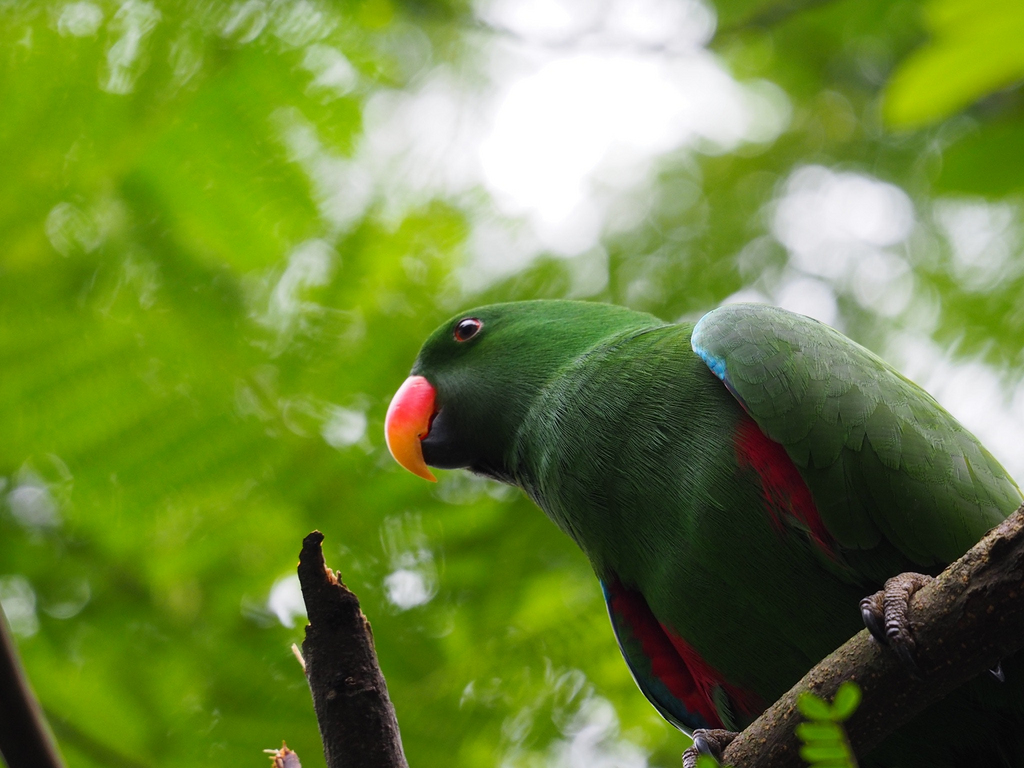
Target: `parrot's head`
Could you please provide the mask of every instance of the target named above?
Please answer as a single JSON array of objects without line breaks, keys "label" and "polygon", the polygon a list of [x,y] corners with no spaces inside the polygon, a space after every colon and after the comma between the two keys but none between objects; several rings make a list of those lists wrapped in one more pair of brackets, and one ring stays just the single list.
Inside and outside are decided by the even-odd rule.
[{"label": "parrot's head", "polygon": [[605,304],[565,301],[530,301],[490,305],[461,312],[443,324],[426,340],[408,377],[391,401],[385,423],[386,440],[393,457],[406,469],[430,481],[435,479],[429,468],[466,468],[483,475],[510,481],[509,453],[518,430],[539,393],[556,374],[593,347],[614,336],[634,330],[664,324],[651,315]]}]

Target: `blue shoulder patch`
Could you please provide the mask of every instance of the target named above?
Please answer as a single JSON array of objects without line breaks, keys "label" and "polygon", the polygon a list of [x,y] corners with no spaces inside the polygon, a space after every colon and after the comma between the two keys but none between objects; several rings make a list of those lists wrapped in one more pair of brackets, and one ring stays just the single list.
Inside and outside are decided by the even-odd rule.
[{"label": "blue shoulder patch", "polygon": [[724,358],[715,356],[704,347],[702,342],[704,325],[709,317],[710,313],[703,316],[695,326],[691,335],[691,346],[693,350],[706,364],[716,377],[725,382],[727,381],[726,372],[726,363]]},{"label": "blue shoulder patch", "polygon": [[747,404],[734,387],[728,375],[725,357],[717,356],[704,346],[704,332],[707,324],[714,321],[710,319],[715,310],[704,315],[695,326],[691,336],[691,348],[705,363],[715,376],[723,382],[726,388],[743,408],[749,412]]}]

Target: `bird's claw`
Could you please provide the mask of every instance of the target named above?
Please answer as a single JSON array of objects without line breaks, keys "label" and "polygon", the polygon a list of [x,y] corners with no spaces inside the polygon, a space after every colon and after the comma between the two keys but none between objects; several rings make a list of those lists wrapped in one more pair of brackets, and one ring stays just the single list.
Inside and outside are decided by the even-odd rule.
[{"label": "bird's claw", "polygon": [[884,623],[883,590],[861,599],[860,607],[863,623],[873,638],[881,645],[887,644]]},{"label": "bird's claw", "polygon": [[726,747],[738,736],[737,732],[720,729],[697,729],[692,733],[693,745],[682,753],[682,768],[696,768],[698,757],[702,755],[709,755],[719,762]]},{"label": "bird's claw", "polygon": [[910,626],[908,612],[910,599],[916,591],[932,581],[934,577],[912,572],[906,572],[889,579],[882,590],[863,599],[860,604],[861,614],[865,625],[871,635],[879,644],[893,649],[912,676],[919,677],[920,671],[915,654],[916,645]]},{"label": "bird's claw", "polygon": [[716,749],[717,745],[711,742],[702,734],[695,734],[693,746],[699,753],[709,755],[716,758],[720,757],[720,750]]}]

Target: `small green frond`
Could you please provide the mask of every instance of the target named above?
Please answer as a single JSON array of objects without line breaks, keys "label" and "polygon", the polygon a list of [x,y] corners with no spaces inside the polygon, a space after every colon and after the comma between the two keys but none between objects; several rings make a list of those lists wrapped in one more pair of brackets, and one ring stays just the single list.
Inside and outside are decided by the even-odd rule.
[{"label": "small green frond", "polygon": [[809,720],[798,725],[794,731],[803,744],[799,754],[813,768],[856,768],[857,762],[840,723],[848,719],[856,709],[861,699],[861,691],[854,681],[846,681],[838,689],[831,705],[808,691],[800,695],[797,703],[799,710]]},{"label": "small green frond", "polygon": [[860,688],[854,681],[845,681],[837,691],[832,704],[833,719],[838,722],[842,722],[848,719],[856,710],[860,703],[862,697]]},{"label": "small green frond", "polygon": [[807,745],[801,748],[800,754],[809,764],[817,768],[823,763],[834,763],[846,766],[850,764],[843,762],[848,756],[848,750],[844,742],[838,741],[834,743]]},{"label": "small green frond", "polygon": [[798,708],[802,715],[812,721],[830,721],[833,719],[832,714],[832,710],[829,704],[820,698],[809,692],[805,692],[800,695],[797,702]]},{"label": "small green frond", "polygon": [[814,742],[825,741],[833,741],[842,733],[841,728],[838,724],[831,722],[805,722],[798,725],[795,730],[797,735],[805,744]]}]

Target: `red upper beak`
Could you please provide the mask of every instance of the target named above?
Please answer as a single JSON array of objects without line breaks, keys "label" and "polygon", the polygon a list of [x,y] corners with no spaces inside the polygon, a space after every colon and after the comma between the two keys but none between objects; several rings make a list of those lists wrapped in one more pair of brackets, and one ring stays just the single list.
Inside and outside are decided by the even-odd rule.
[{"label": "red upper beak", "polygon": [[435,413],[436,390],[423,376],[410,376],[400,387],[390,403],[385,420],[385,435],[389,450],[397,462],[407,470],[434,483],[436,479],[424,461],[420,442],[429,432],[431,420]]}]

